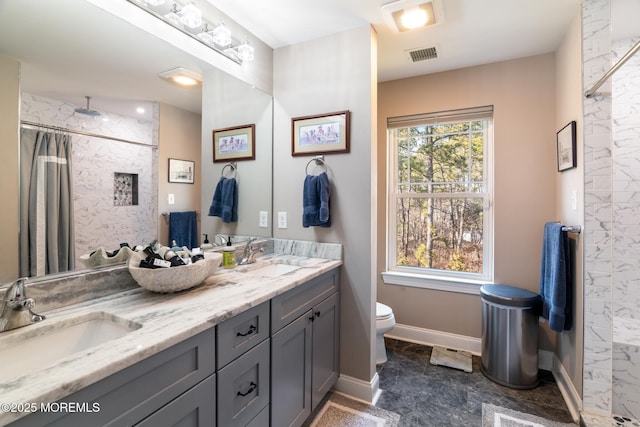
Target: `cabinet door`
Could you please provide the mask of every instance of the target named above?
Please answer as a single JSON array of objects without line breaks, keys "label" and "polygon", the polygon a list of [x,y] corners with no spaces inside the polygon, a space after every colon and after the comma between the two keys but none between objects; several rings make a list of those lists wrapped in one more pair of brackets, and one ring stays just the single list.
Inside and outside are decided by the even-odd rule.
[{"label": "cabinet door", "polygon": [[269,371],[269,340],[266,340],[226,366],[218,372],[218,425],[222,427],[245,426],[269,403],[270,384]]},{"label": "cabinet door", "polygon": [[313,308],[313,314],[314,318],[313,325],[312,366],[312,410],[315,410],[318,405],[337,380],[339,375],[339,293],[336,293]]},{"label": "cabinet door", "polygon": [[215,389],[216,391],[215,374],[208,378],[190,390],[163,407],[136,425],[136,427],[194,427],[203,426],[214,427],[216,422],[215,411]]},{"label": "cabinet door", "polygon": [[271,425],[279,427],[300,426],[311,413],[311,379],[312,313],[310,310],[272,336],[272,351],[271,358],[272,362],[271,395]]}]

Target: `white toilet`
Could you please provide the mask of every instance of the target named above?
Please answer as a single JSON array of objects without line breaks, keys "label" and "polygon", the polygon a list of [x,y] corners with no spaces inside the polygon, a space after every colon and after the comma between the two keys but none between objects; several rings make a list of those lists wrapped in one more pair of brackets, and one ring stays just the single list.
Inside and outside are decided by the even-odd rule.
[{"label": "white toilet", "polygon": [[392,309],[388,306],[382,303],[376,302],[376,364],[386,363],[387,359],[387,354],[384,339],[384,334],[392,329],[396,324],[394,315]]}]

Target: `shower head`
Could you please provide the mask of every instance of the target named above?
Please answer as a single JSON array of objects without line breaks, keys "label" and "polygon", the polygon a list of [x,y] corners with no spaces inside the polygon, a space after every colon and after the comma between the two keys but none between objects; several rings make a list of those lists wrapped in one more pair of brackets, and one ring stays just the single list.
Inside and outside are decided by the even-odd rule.
[{"label": "shower head", "polygon": [[85,96],[87,100],[87,103],[86,108],[75,108],[75,112],[86,115],[93,116],[100,116],[101,114],[99,111],[90,109],[90,101],[91,97],[89,96]]}]

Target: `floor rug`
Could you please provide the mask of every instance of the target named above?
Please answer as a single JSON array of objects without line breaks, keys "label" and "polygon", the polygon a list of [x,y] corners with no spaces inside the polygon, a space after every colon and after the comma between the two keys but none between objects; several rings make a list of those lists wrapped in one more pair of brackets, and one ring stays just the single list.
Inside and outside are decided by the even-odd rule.
[{"label": "floor rug", "polygon": [[469,373],[472,372],[472,354],[469,352],[458,350],[449,349],[444,347],[437,346],[433,346],[430,361],[431,365],[436,365],[445,366],[461,370]]},{"label": "floor rug", "polygon": [[306,424],[310,427],[395,427],[399,425],[400,416],[395,413],[360,402],[350,399],[338,393],[330,393],[329,398],[324,401],[310,423]]},{"label": "floor rug", "polygon": [[556,422],[532,415],[489,404],[482,404],[482,427],[570,427],[575,427],[577,424],[571,424]]}]

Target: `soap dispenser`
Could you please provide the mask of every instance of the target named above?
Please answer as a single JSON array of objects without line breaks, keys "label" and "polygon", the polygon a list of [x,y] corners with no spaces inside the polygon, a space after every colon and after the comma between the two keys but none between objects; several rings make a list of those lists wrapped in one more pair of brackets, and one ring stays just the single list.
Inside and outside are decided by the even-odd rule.
[{"label": "soap dispenser", "polygon": [[236,263],[235,258],[235,248],[232,244],[230,236],[228,236],[226,246],[223,251],[223,268],[234,268]]},{"label": "soap dispenser", "polygon": [[201,246],[201,249],[204,250],[210,249],[214,246],[209,242],[208,238],[208,234],[203,234],[204,238],[204,240]]}]

